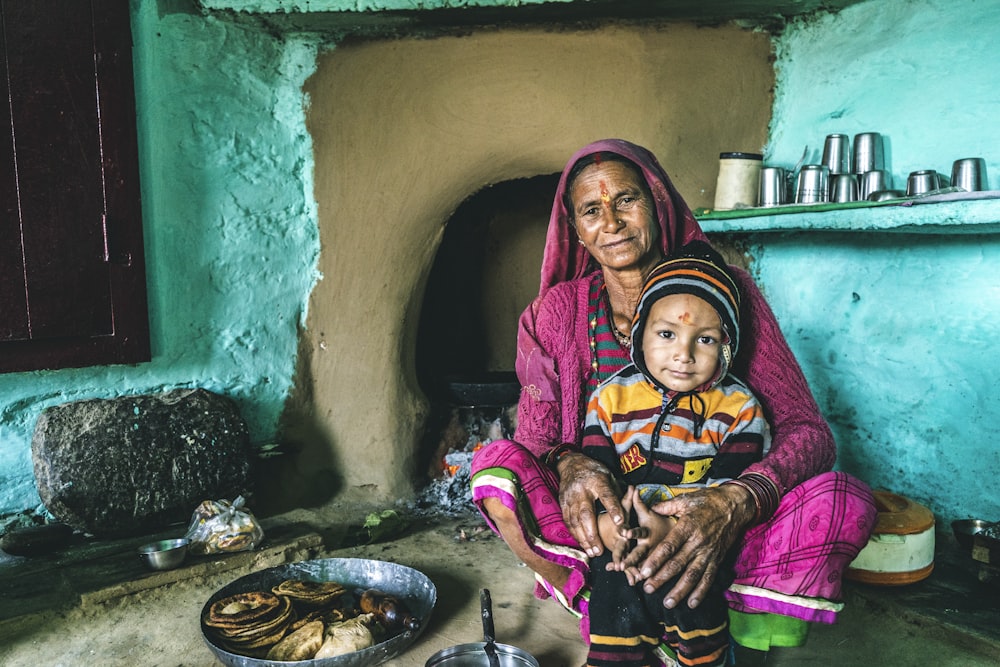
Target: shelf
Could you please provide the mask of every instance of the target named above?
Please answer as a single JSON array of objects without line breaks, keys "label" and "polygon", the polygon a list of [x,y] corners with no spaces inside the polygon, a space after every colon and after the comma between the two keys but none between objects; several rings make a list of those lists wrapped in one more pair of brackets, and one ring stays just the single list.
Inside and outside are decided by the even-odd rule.
[{"label": "shelf", "polygon": [[879,202],[856,202],[833,204],[786,205],[775,207],[719,211],[700,209],[694,212],[705,233],[818,231],[831,232],[881,232],[923,234],[1000,234],[1000,191],[972,193],[958,192]]},{"label": "shelf", "polygon": [[439,0],[433,2],[418,2],[414,0],[196,0],[197,6],[222,20],[264,27],[279,34],[294,33],[323,35],[338,40],[354,35],[369,38],[392,38],[402,34],[425,35],[449,34],[457,29],[463,31],[484,26],[489,28],[524,25],[574,25],[605,21],[681,21],[707,25],[717,25],[734,21],[772,32],[780,32],[791,18],[828,11],[836,12],[866,0],[742,0],[736,3],[726,0]]},{"label": "shelf", "polygon": [[865,0],[746,0],[736,4],[728,0],[590,0],[586,2],[539,0],[441,0],[421,3],[410,0],[197,0],[203,9],[259,13],[287,14],[292,13],[308,14],[313,13],[368,14],[460,11],[465,13],[488,12],[495,16],[499,12],[514,13],[548,16],[572,15],[579,18],[593,18],[597,16],[611,16],[619,18],[663,18],[679,20],[705,20],[724,21],[736,19],[773,20],[775,16],[790,17],[807,15],[820,11],[838,11]]}]

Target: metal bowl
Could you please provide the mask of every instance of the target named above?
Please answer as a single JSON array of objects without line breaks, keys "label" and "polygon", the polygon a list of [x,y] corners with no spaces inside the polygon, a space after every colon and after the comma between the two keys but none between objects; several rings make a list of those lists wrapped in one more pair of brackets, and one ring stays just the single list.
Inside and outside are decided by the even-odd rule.
[{"label": "metal bowl", "polygon": [[982,533],[987,529],[995,526],[994,522],[990,522],[979,519],[965,519],[952,521],[952,528],[955,536],[960,546],[966,550],[971,550],[973,546],[975,536]]},{"label": "metal bowl", "polygon": [[867,199],[870,201],[878,202],[887,201],[905,198],[907,196],[905,192],[901,190],[893,190],[881,190],[870,193]]},{"label": "metal bowl", "polygon": [[180,566],[184,561],[188,552],[189,540],[183,538],[158,541],[138,547],[137,553],[149,569],[158,570],[168,570]]},{"label": "metal bowl", "polygon": [[314,667],[368,667],[380,664],[404,652],[418,637],[427,625],[437,600],[436,588],[427,576],[417,570],[394,563],[367,559],[332,558],[298,562],[253,573],[240,578],[220,589],[210,597],[202,609],[201,618],[205,618],[212,604],[225,597],[252,591],[267,591],[288,579],[294,579],[321,582],[336,581],[349,590],[375,588],[399,598],[421,622],[418,629],[406,631],[374,646],[340,656],[299,661],[277,661],[249,657],[232,653],[213,643],[213,638],[202,620],[201,627],[205,642],[221,663],[230,667],[287,667],[291,665]]}]

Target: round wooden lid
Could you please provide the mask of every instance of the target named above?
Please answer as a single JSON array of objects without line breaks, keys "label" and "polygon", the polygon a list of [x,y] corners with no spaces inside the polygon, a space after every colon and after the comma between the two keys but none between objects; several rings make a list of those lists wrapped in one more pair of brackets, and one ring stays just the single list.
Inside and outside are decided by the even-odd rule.
[{"label": "round wooden lid", "polygon": [[920,533],[932,528],[935,523],[934,515],[928,508],[902,496],[885,491],[872,491],[878,512],[875,528],[873,534],[891,534],[904,535]]}]

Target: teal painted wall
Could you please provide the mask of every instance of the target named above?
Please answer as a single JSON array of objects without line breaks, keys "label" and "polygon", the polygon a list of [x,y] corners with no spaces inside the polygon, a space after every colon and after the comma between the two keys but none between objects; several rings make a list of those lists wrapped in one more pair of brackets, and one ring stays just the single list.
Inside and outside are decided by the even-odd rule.
[{"label": "teal painted wall", "polygon": [[389,11],[409,11],[450,8],[512,6],[539,4],[547,2],[569,3],[575,0],[200,0],[201,6],[212,9],[231,9],[247,12],[274,13],[289,12],[366,12]]},{"label": "teal painted wall", "polygon": [[[246,416],[256,443],[273,438],[294,373],[297,335],[317,273],[319,247],[312,187],[312,154],[301,87],[313,70],[319,43],[306,36],[275,36],[206,15],[172,13],[153,0],[133,0],[138,119],[153,358],[149,364],[0,375],[0,515],[38,504],[30,463],[30,438],[37,416],[44,407],[72,400],[202,386],[234,396]],[[1000,503],[986,481],[1000,473],[1000,459],[989,401],[995,389],[988,336],[1000,328],[1000,249],[996,235],[950,235],[831,231],[752,235],[755,270],[838,436],[841,466],[874,485],[915,497],[944,518],[970,515],[1000,519]],[[986,157],[993,187],[1000,186],[999,70],[994,44],[1000,43],[1000,6],[991,1],[872,0],[837,13],[794,22],[775,42],[778,82],[767,160],[790,167],[808,143],[816,160],[825,134],[881,131],[888,137],[889,163],[897,179],[918,168],[948,169],[953,159],[975,155]]]},{"label": "teal painted wall", "polygon": [[[971,516],[1000,521],[1000,497],[992,483],[1000,474],[1000,430],[992,400],[999,385],[990,351],[993,337],[1000,328],[1000,237],[995,233],[972,235],[955,226],[930,234],[809,231],[752,237],[758,277],[789,338],[834,429],[840,448],[840,465],[877,487],[904,494],[929,506],[942,520]],[[889,165],[899,186],[911,170],[933,168],[948,174],[954,159],[972,156],[986,157],[991,188],[1000,190],[1000,50],[1000,3],[971,0],[876,1],[792,24],[776,42],[778,84],[766,161],[792,167],[808,143],[812,161],[818,161],[825,134],[879,131],[887,137]],[[961,217],[963,205],[923,205],[930,222],[946,213]]]},{"label": "teal painted wall", "polygon": [[132,9],[140,165],[153,360],[147,364],[0,375],[0,515],[38,506],[30,455],[31,433],[42,408],[72,400],[156,392],[178,387],[200,386],[232,396],[238,403],[256,443],[273,438],[294,371],[298,325],[304,320],[307,298],[317,278],[318,236],[312,191],[311,141],[305,129],[301,86],[315,66],[316,47],[307,41],[280,40],[258,31],[248,31],[206,16],[159,12],[154,0],[135,0]]}]

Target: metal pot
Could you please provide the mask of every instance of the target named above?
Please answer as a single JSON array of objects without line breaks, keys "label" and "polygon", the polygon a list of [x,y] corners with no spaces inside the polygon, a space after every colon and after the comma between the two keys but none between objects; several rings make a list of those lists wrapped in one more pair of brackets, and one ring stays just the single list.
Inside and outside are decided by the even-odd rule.
[{"label": "metal pot", "polygon": [[476,407],[499,407],[517,404],[520,395],[521,387],[519,380],[514,372],[495,371],[471,375],[452,375],[446,377],[446,399],[455,406]]},{"label": "metal pot", "polygon": [[436,653],[425,663],[425,667],[539,667],[538,661],[528,652],[516,647],[494,642],[495,638],[491,599],[489,589],[481,589],[481,609],[484,631],[484,642],[480,642],[461,644],[444,649]]},{"label": "metal pot", "polygon": [[[425,663],[425,667],[490,667],[489,657],[485,651],[486,644],[482,642],[455,645],[436,653]],[[522,649],[510,645],[494,643],[499,667],[539,667],[537,660],[530,654]]]}]

